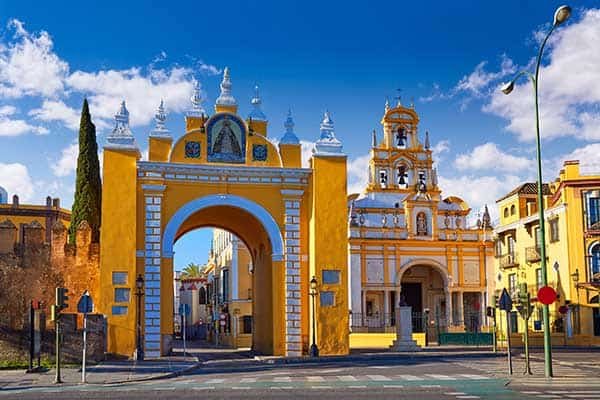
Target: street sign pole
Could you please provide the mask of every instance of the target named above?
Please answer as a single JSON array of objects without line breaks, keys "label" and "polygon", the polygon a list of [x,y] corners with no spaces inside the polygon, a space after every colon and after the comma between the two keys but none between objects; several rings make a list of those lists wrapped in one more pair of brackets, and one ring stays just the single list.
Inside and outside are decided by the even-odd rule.
[{"label": "street sign pole", "polygon": [[497,309],[493,308],[493,352],[496,353],[497,353],[497,325],[496,314],[496,310]]},{"label": "street sign pole", "polygon": [[509,375],[513,374],[512,360],[511,347],[511,329],[510,312],[509,310],[505,310],[507,321],[507,351],[508,365],[508,369]]},{"label": "street sign pole", "polygon": [[87,313],[84,313],[83,320],[83,347],[82,368],[82,383],[86,383],[86,360],[87,338]]},{"label": "street sign pole", "polygon": [[183,317],[183,352],[184,358],[186,355],[186,315],[184,312]]},{"label": "street sign pole", "polygon": [[55,320],[55,348],[56,364],[56,368],[55,383],[57,384],[62,383],[61,377],[60,362],[60,325],[59,318],[60,314],[56,311]]}]

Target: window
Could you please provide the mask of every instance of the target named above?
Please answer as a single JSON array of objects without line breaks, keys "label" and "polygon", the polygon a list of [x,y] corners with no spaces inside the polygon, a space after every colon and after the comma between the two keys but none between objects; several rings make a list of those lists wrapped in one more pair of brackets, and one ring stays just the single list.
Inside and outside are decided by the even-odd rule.
[{"label": "window", "polygon": [[386,170],[380,170],[379,173],[379,177],[380,187],[382,188],[386,188],[387,186],[388,179],[388,175]]},{"label": "window", "polygon": [[511,273],[513,274],[509,274],[508,279],[509,286],[508,291],[511,296],[511,297],[516,294],[517,286],[517,277],[515,273]]},{"label": "window", "polygon": [[558,242],[559,240],[559,231],[558,218],[555,218],[549,221],[550,233],[550,242]]},{"label": "window", "polygon": [[588,218],[588,226],[590,226],[600,222],[600,197],[590,197],[589,199]]},{"label": "window", "polygon": [[114,305],[116,306],[112,306],[112,315],[126,315],[128,310],[128,307],[126,306],[118,306]]},{"label": "window", "polygon": [[320,305],[323,306],[334,306],[335,302],[335,296],[333,291],[322,291],[318,294],[320,294]]},{"label": "window", "polygon": [[130,289],[128,288],[115,288],[114,291],[114,302],[119,303],[124,303],[129,302],[130,298]]},{"label": "window", "polygon": [[507,206],[506,208],[504,208],[503,214],[504,218],[507,218],[509,215],[509,210]]},{"label": "window", "polygon": [[205,287],[201,286],[199,289],[198,293],[199,303],[201,305],[209,304],[207,300],[207,291]]},{"label": "window", "polygon": [[495,255],[496,257],[500,257],[502,254],[502,241],[499,239],[495,241]]},{"label": "window", "polygon": [[514,236],[508,236],[508,254],[512,255],[514,258],[515,248],[515,241],[513,237]]},{"label": "window", "polygon": [[230,300],[229,279],[229,270],[227,269],[223,269],[221,273],[222,285],[222,296],[223,302],[227,302]]},{"label": "window", "polygon": [[127,272],[113,272],[112,275],[112,284],[115,285],[125,285],[127,284],[127,280],[128,274]]},{"label": "window", "polygon": [[322,280],[323,284],[339,284],[340,282],[340,271],[338,270],[323,270],[322,273]]},{"label": "window", "polygon": [[510,213],[511,216],[516,214],[516,208],[514,204],[512,206],[511,204]]},{"label": "window", "polygon": [[590,254],[590,280],[593,282],[600,282],[600,244],[596,243],[591,249]]},{"label": "window", "polygon": [[252,332],[252,317],[251,315],[247,315],[242,317],[242,333],[245,334],[251,334]]},{"label": "window", "polygon": [[541,268],[537,268],[536,271],[536,286],[538,290],[543,286],[542,279],[542,272]]}]

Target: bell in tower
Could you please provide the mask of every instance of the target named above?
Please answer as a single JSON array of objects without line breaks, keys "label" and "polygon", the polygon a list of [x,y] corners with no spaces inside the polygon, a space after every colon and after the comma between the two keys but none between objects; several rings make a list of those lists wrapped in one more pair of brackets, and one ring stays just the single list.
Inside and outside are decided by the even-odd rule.
[{"label": "bell in tower", "polygon": [[397,169],[397,178],[398,182],[397,182],[400,189],[407,189],[408,187],[408,176],[407,167],[404,165],[400,165]]},{"label": "bell in tower", "polygon": [[396,143],[396,147],[402,149],[406,148],[407,139],[406,128],[403,126],[399,126],[396,132],[395,139]]}]

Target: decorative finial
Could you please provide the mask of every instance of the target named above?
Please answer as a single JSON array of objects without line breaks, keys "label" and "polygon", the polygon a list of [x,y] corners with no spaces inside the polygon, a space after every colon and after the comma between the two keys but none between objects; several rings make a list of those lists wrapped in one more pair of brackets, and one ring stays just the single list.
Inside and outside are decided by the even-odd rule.
[{"label": "decorative finial", "polygon": [[426,131],[425,136],[425,142],[424,146],[426,150],[429,150],[430,148],[430,142],[429,133],[430,132]]},{"label": "decorative finial", "polygon": [[156,123],[155,127],[150,133],[150,137],[166,137],[170,138],[171,136],[170,131],[166,128],[165,124],[166,120],[166,114],[164,106],[164,102],[162,99],[155,115],[155,119]]},{"label": "decorative finial", "polygon": [[134,137],[129,126],[129,111],[127,110],[125,101],[122,101],[118,112],[115,116],[115,126],[112,132],[107,138],[107,143],[106,147],[120,149],[132,149],[138,150]]},{"label": "decorative finial", "polygon": [[484,211],[482,221],[483,227],[484,229],[489,228],[491,228],[491,218],[487,204],[486,204],[484,208]]},{"label": "decorative finial", "polygon": [[401,88],[397,88],[399,89],[396,89],[398,93],[399,94],[395,97],[397,100],[397,106],[395,107],[400,107],[402,106],[401,101],[401,93],[402,89]]},{"label": "decorative finial", "polygon": [[390,107],[389,100],[390,99],[386,98],[384,109],[385,109],[385,112],[389,111]]},{"label": "decorative finial", "polygon": [[267,120],[266,116],[261,109],[261,105],[262,103],[261,99],[259,95],[259,88],[257,84],[254,88],[255,92],[255,96],[251,99],[251,104],[253,105],[253,109],[248,116],[250,119],[258,121],[265,121]]},{"label": "decorative finial", "polygon": [[414,110],[415,109],[414,98],[415,97],[411,97],[411,99],[410,108]]},{"label": "decorative finial", "polygon": [[334,155],[339,156],[344,154],[342,151],[342,143],[335,137],[334,124],[328,109],[324,114],[324,115],[320,125],[320,137],[315,144],[313,152],[318,155]]},{"label": "decorative finial", "polygon": [[238,105],[235,99],[231,93],[232,84],[231,84],[229,68],[225,67],[221,84],[220,83],[221,92],[219,96],[216,101],[216,105],[234,106]]},{"label": "decorative finial", "polygon": [[285,130],[284,134],[280,140],[280,144],[299,144],[300,142],[298,138],[294,132],[294,127],[295,125],[292,116],[291,107],[288,111],[287,117],[284,123]]},{"label": "decorative finial", "polygon": [[187,115],[190,116],[200,117],[201,116],[206,115],[206,111],[203,109],[202,104],[203,99],[202,99],[201,95],[200,82],[196,80],[194,83],[194,87],[193,94],[190,99],[192,105],[192,109],[188,111]]},{"label": "decorative finial", "polygon": [[377,134],[375,129],[373,129],[372,134],[372,146],[373,148],[377,147]]}]

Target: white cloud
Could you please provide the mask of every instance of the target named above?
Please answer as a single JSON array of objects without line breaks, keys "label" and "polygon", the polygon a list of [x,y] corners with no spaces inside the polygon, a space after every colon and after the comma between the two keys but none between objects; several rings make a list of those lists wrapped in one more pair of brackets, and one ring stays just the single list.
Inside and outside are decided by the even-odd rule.
[{"label": "white cloud", "polygon": [[484,69],[488,61],[482,61],[477,65],[472,73],[462,78],[455,87],[455,92],[466,92],[476,96],[481,96],[488,89],[493,82],[508,75],[516,72],[516,67],[511,59],[502,54],[501,67],[499,72],[488,72]]},{"label": "white cloud", "polygon": [[0,118],[2,117],[6,117],[15,114],[17,111],[16,107],[10,105],[6,105],[1,107],[0,108]]},{"label": "white cloud", "polygon": [[459,154],[455,161],[455,166],[460,170],[491,170],[513,172],[517,172],[530,169],[533,165],[532,161],[524,157],[514,156],[499,149],[495,143],[489,142],[482,145],[477,146],[469,153]]},{"label": "white cloud", "polygon": [[431,148],[432,152],[432,156],[437,163],[441,162],[444,158],[443,154],[448,153],[450,150],[450,141],[448,140],[442,140],[438,142]]},{"label": "white cloud", "polygon": [[580,163],[580,173],[589,173],[600,174],[600,143],[592,143],[594,144],[589,144],[583,147],[578,148],[571,152],[563,155],[554,160],[553,164],[554,170],[554,175],[558,176],[558,171],[562,168],[565,161],[571,161],[578,160]]},{"label": "white cloud", "polygon": [[67,147],[62,150],[60,159],[53,165],[51,167],[55,176],[59,177],[63,177],[71,174],[75,172],[77,165],[77,161],[79,150],[79,146],[76,142]]},{"label": "white cloud", "polygon": [[38,34],[32,34],[25,30],[21,21],[14,19],[9,22],[8,27],[14,31],[14,42],[4,46],[0,46],[0,96],[17,98],[26,95],[41,95],[47,97],[52,97],[62,92],[64,88],[63,80],[68,72],[68,64],[60,59],[53,51],[53,41],[47,32],[42,31]]},{"label": "white cloud", "polygon": [[348,160],[347,169],[348,194],[357,193],[362,193],[366,187],[368,182],[368,176],[370,155],[368,152],[367,154]]},{"label": "white cloud", "polygon": [[95,72],[76,71],[67,78],[67,85],[73,89],[83,93],[88,93],[88,99],[90,103],[90,110],[96,121],[99,119],[112,120],[114,115],[118,110],[120,102],[125,99],[130,115],[132,126],[146,125],[152,120],[158,104],[163,99],[168,110],[172,112],[181,112],[190,107],[189,99],[193,89],[190,69],[175,67],[168,70],[151,70],[147,72],[138,67],[125,70],[106,70]]},{"label": "white cloud", "polygon": [[[600,140],[600,131],[597,127],[600,120],[600,53],[597,48],[600,38],[600,9],[592,9],[584,12],[580,20],[558,29],[551,40],[546,51],[549,62],[540,69],[540,104],[541,134],[546,139],[568,136],[573,136],[586,140]],[[524,78],[507,97],[497,89],[493,93],[491,99],[484,107],[484,111],[500,116],[508,121],[506,129],[516,135],[521,141],[532,140],[535,136],[534,103],[531,83]]]},{"label": "white cloud", "polygon": [[47,122],[56,121],[60,122],[70,129],[73,130],[79,130],[80,120],[80,115],[76,110],[66,105],[63,101],[49,100],[45,100],[40,108],[30,110],[28,114],[38,120]]},{"label": "white cloud", "polygon": [[200,71],[201,72],[207,75],[220,75],[222,72],[222,70],[215,66],[210,64],[204,63],[201,59],[198,63],[198,67]]},{"label": "white cloud", "polygon": [[314,147],[314,142],[307,141],[303,140],[300,141],[301,145],[301,153],[302,167],[305,168],[310,168],[309,161],[312,156]]},{"label": "white cloud", "polygon": [[16,193],[22,201],[29,201],[32,197],[34,193],[34,185],[29,174],[27,167],[23,164],[17,163],[8,164],[0,163],[0,186],[4,187],[8,192],[9,196]]},{"label": "white cloud", "polygon": [[438,181],[444,197],[454,195],[459,197],[466,201],[472,210],[481,210],[486,204],[494,221],[498,215],[495,201],[520,184],[522,180],[519,176],[513,175],[506,175],[504,176],[483,176],[479,177],[469,176],[463,176],[455,178],[448,178],[440,176]]},{"label": "white cloud", "polygon": [[48,129],[42,126],[37,126],[29,124],[27,121],[19,119],[9,119],[0,115],[0,137],[19,136],[28,133],[42,134],[46,134],[49,132]]}]

